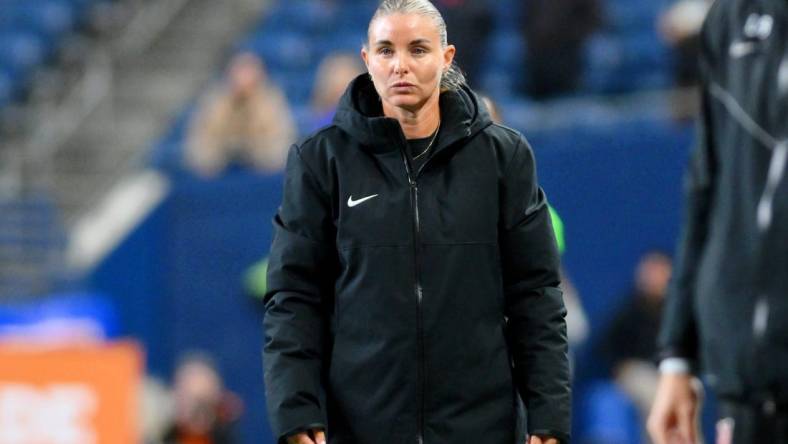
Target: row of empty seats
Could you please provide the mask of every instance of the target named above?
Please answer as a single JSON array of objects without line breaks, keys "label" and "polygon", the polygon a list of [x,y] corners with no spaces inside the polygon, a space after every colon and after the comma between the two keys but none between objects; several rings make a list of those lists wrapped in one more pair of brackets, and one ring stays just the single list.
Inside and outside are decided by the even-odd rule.
[{"label": "row of empty seats", "polygon": [[0,0],[0,108],[21,97],[28,87],[35,70],[49,61],[59,50],[66,36],[86,20],[91,6],[98,0]]},{"label": "row of empty seats", "polygon": [[33,296],[50,290],[49,286],[53,283],[57,276],[62,276],[64,272],[56,268],[58,262],[54,260],[62,253],[65,247],[65,235],[57,209],[50,196],[43,193],[35,193],[14,198],[0,198],[0,298],[17,298]]}]

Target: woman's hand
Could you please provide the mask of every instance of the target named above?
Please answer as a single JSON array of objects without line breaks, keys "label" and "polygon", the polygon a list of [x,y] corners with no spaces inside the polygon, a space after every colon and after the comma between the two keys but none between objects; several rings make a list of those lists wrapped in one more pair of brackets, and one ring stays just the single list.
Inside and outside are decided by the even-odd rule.
[{"label": "woman's hand", "polygon": [[529,437],[527,444],[559,444],[559,441],[555,438],[549,437],[545,437],[535,436],[533,435]]},{"label": "woman's hand", "polygon": [[326,444],[326,439],[325,434],[323,430],[315,428],[310,430],[309,432],[303,432],[287,437],[287,444]]}]

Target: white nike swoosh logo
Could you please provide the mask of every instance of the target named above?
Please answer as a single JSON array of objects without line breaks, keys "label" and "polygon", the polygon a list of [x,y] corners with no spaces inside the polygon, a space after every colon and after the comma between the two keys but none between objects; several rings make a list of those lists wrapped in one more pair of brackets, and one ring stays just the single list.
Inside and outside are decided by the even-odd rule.
[{"label": "white nike swoosh logo", "polygon": [[751,53],[755,50],[755,42],[738,40],[732,43],[729,48],[729,55],[734,58],[739,58],[747,55]]},{"label": "white nike swoosh logo", "polygon": [[378,196],[378,194],[374,194],[357,200],[353,200],[352,195],[349,197],[347,203],[348,207],[353,207],[362,203],[377,196]]}]

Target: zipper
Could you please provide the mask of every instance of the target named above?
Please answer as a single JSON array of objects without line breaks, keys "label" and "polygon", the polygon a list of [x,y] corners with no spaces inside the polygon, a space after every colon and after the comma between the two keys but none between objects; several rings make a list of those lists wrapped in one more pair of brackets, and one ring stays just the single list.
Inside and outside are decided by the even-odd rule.
[{"label": "zipper", "polygon": [[769,306],[768,301],[765,295],[761,295],[757,300],[754,308],[752,324],[753,334],[756,341],[762,340],[767,330],[769,317]]},{"label": "zipper", "polygon": [[774,147],[768,171],[766,184],[757,208],[757,216],[758,226],[762,232],[766,230],[770,227],[772,221],[773,203],[775,192],[785,174],[788,157],[788,139],[780,142]]},{"label": "zipper", "polygon": [[413,178],[410,166],[403,148],[401,152],[410,190],[410,198],[413,215],[414,257],[414,291],[417,303],[417,339],[418,345],[417,358],[418,362],[417,375],[418,382],[417,409],[417,433],[416,440],[417,444],[423,444],[424,412],[425,374],[424,365],[424,337],[422,321],[422,309],[423,293],[420,278],[419,268],[420,238],[420,223],[418,199],[418,182]]}]

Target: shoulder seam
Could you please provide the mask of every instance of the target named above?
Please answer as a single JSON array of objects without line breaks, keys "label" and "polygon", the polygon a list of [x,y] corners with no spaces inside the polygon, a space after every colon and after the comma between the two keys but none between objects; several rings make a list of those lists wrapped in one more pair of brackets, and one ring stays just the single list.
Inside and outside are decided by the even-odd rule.
[{"label": "shoulder seam", "polygon": [[307,136],[298,143],[296,144],[301,147],[314,139],[318,136],[332,129],[337,127],[334,123],[329,125],[321,128]]},{"label": "shoulder seam", "polygon": [[522,135],[519,131],[512,128],[508,126],[498,123],[493,123],[489,126],[493,127],[497,127],[502,129],[510,133],[511,133],[519,139]]},{"label": "shoulder seam", "polygon": [[322,196],[330,209],[331,207],[331,198],[329,194],[324,189],[318,175],[316,174],[314,170],[309,164],[302,154],[301,146],[297,145],[292,145],[296,150],[296,155],[299,157],[300,161],[304,166],[305,170],[308,174],[315,182],[318,187],[318,191]]},{"label": "shoulder seam", "polygon": [[522,140],[522,136],[516,131],[504,126],[500,126],[509,131],[514,133],[517,137],[517,142],[514,149],[512,150],[513,152],[506,165],[503,173],[503,177],[507,177],[511,168],[514,163],[515,158],[519,152],[523,144]]}]

